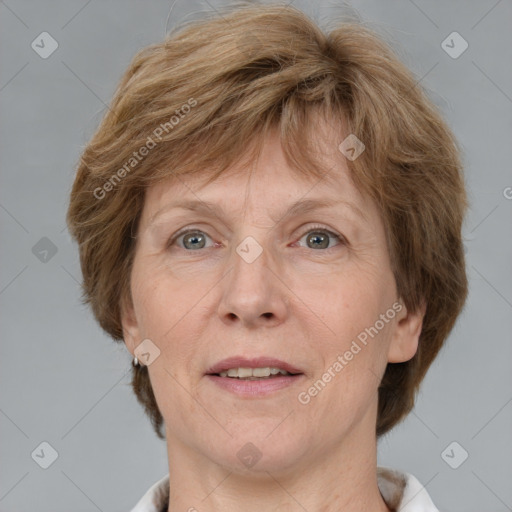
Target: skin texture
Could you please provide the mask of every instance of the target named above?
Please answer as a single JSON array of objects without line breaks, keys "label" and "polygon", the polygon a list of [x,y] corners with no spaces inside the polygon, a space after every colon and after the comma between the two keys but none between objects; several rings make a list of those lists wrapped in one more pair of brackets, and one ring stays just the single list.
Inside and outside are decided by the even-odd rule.
[{"label": "skin texture", "polygon": [[[349,178],[347,166],[334,141],[323,154],[328,176],[321,180],[301,178],[286,164],[276,132],[270,133],[250,176],[246,168],[236,166],[207,187],[202,176],[186,176],[153,185],[148,189],[138,233],[131,283],[133,306],[122,314],[126,345],[131,354],[148,337],[161,353],[149,366],[150,379],[165,422],[171,490],[169,512],[194,508],[199,511],[264,510],[309,511],[389,511],[378,490],[376,474],[376,425],[378,386],[388,363],[407,361],[415,355],[424,312],[411,313],[403,306],[355,355],[306,405],[297,400],[300,392],[306,391],[346,352],[360,333],[371,326],[399,301],[387,251],[384,227],[375,205],[359,193]],[[215,363],[230,356],[258,357],[263,355],[279,358],[301,369],[305,373],[296,384],[261,398],[241,398],[211,383],[204,372]],[[171,209],[173,202],[186,198],[210,201],[225,208],[226,217]],[[338,199],[337,205],[298,215],[284,216],[288,206],[299,199]],[[254,238],[264,251],[250,264],[235,251],[248,235]],[[262,454],[260,460],[248,469],[236,455],[249,442]],[[204,242],[181,236],[168,247],[169,238],[183,228],[202,231]],[[344,204],[345,200],[360,209],[365,218]],[[149,223],[158,210],[165,212]],[[323,229],[341,235],[329,237]]]}]

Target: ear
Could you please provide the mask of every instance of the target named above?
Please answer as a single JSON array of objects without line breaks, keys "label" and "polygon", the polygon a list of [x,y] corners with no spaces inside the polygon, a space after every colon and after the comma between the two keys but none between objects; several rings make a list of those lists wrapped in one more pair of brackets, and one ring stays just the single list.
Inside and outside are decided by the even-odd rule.
[{"label": "ear", "polygon": [[397,315],[394,330],[388,352],[388,362],[393,363],[404,362],[413,358],[417,351],[418,343],[422,328],[423,320],[426,310],[426,304],[424,300],[417,311],[413,313],[409,312],[403,303],[399,301],[401,308]]},{"label": "ear", "polygon": [[140,334],[140,330],[131,301],[129,301],[129,304],[125,303],[121,305],[121,320],[125,344],[130,353],[134,356],[134,352],[141,339]]}]

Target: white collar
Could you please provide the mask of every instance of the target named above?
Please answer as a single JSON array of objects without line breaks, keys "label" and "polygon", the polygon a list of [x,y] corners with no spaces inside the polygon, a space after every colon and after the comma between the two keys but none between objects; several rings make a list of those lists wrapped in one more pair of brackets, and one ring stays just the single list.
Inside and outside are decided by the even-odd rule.
[{"label": "white collar", "polygon": [[[398,512],[439,512],[425,489],[421,484],[412,474],[387,467],[377,466],[377,481],[380,492],[384,500],[389,508]],[[166,475],[150,487],[149,489],[130,512],[167,512],[166,505],[169,495],[169,475]]]}]

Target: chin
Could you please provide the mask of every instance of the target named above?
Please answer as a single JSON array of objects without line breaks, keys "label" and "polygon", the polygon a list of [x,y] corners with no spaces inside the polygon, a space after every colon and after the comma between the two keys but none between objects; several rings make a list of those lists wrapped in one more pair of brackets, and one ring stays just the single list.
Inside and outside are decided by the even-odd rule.
[{"label": "chin", "polygon": [[308,444],[301,443],[297,430],[285,428],[281,425],[276,428],[282,418],[268,418],[264,420],[252,420],[261,422],[258,428],[252,429],[242,422],[238,426],[237,433],[233,433],[233,427],[229,431],[234,435],[223,449],[217,445],[214,457],[219,464],[236,473],[243,475],[259,475],[268,479],[268,473],[274,474],[285,473],[296,467],[305,456]]}]

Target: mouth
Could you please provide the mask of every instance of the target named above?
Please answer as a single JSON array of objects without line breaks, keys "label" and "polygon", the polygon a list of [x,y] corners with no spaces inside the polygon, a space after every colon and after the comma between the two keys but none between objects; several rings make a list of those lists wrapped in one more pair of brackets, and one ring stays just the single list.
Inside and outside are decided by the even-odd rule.
[{"label": "mouth", "polygon": [[249,359],[241,357],[234,357],[219,362],[207,371],[206,376],[214,383],[226,390],[241,396],[249,397],[262,396],[289,386],[293,384],[302,377],[304,377],[304,373],[299,369],[286,362],[273,358],[262,357],[253,359]]},{"label": "mouth", "polygon": [[237,368],[231,368],[226,371],[224,371],[214,374],[209,374],[225,378],[229,378],[241,380],[260,380],[277,378],[283,375],[287,376],[302,375],[299,373],[290,373],[282,369],[271,367],[251,368],[239,367]]},{"label": "mouth", "polygon": [[281,376],[292,376],[304,374],[301,370],[284,361],[275,358],[263,357],[249,359],[244,357],[233,357],[223,360],[217,363],[206,372],[206,375],[214,375],[219,377],[245,380],[268,379],[277,378]]}]

